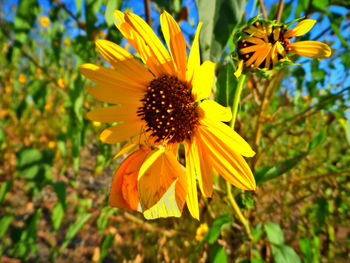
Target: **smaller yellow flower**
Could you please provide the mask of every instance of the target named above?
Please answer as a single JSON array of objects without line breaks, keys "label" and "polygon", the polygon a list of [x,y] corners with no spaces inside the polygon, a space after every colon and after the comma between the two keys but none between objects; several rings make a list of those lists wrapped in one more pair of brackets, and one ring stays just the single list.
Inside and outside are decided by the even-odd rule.
[{"label": "smaller yellow flower", "polygon": [[47,110],[50,110],[51,108],[51,104],[50,103],[46,103],[44,107],[46,111]]},{"label": "smaller yellow flower", "polygon": [[52,149],[55,148],[56,144],[54,141],[49,141],[48,146],[51,150]]},{"label": "smaller yellow flower", "polygon": [[202,224],[197,228],[196,233],[195,239],[198,241],[201,241],[205,234],[207,233],[208,229],[208,225],[205,223]]},{"label": "smaller yellow flower", "polygon": [[67,40],[64,40],[64,44],[66,47],[70,47],[71,45],[71,43],[69,39],[65,39]]},{"label": "smaller yellow flower", "polygon": [[23,84],[27,82],[27,77],[25,75],[21,74],[20,74],[18,78],[18,81]]},{"label": "smaller yellow flower", "polygon": [[64,79],[63,78],[59,78],[57,82],[58,86],[63,89],[66,87],[66,83]]},{"label": "smaller yellow flower", "polygon": [[129,51],[130,49],[130,44],[126,43],[124,47],[125,50]]},{"label": "smaller yellow flower", "polygon": [[237,44],[238,50],[239,63],[235,74],[237,78],[241,74],[243,66],[247,68],[271,70],[276,66],[279,61],[290,61],[287,54],[295,54],[311,58],[326,58],[331,56],[331,49],[327,44],[316,41],[297,41],[293,43],[291,41],[294,37],[298,37],[305,34],[310,31],[317,21],[310,19],[305,19],[298,23],[295,27],[291,29],[285,24],[257,19],[257,21],[243,29],[240,36]]},{"label": "smaller yellow flower", "polygon": [[9,111],[7,110],[1,110],[0,113],[0,117],[3,118],[4,118],[9,115]]},{"label": "smaller yellow flower", "polygon": [[95,121],[93,121],[93,126],[96,127],[100,127],[101,126],[101,122]]},{"label": "smaller yellow flower", "polygon": [[45,16],[40,18],[40,22],[43,27],[48,27],[50,24],[50,19],[47,17]]}]

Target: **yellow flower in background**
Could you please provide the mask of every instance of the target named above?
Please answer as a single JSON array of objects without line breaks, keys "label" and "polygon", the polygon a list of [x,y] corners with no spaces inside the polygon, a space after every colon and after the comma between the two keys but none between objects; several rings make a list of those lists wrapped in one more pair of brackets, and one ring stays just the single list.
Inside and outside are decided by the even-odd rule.
[{"label": "yellow flower in background", "polygon": [[59,78],[57,82],[58,86],[63,89],[66,87],[66,83],[64,79],[63,78]]},{"label": "yellow flower in background", "polygon": [[306,34],[313,27],[317,20],[307,19],[300,22],[292,29],[290,29],[285,25],[269,23],[259,19],[258,21],[244,29],[243,32],[242,38],[238,43],[238,50],[240,61],[236,75],[240,75],[244,67],[249,68],[272,69],[280,60],[285,58],[289,54],[295,54],[312,58],[325,58],[331,56],[331,49],[327,44],[316,41],[297,41],[292,44],[290,40],[296,37]]},{"label": "yellow flower in background", "polygon": [[54,141],[49,141],[48,143],[48,147],[52,149],[56,147],[56,142]]},{"label": "yellow flower in background", "polygon": [[96,127],[100,127],[102,123],[97,121],[93,121],[93,126]]},{"label": "yellow flower in background", "polygon": [[208,225],[205,223],[201,224],[200,225],[198,228],[197,227],[195,239],[198,241],[201,241],[204,236],[208,231]]},{"label": "yellow flower in background", "polygon": [[[199,212],[196,179],[204,196],[211,197],[213,189],[213,169],[233,185],[246,190],[254,190],[256,186],[252,172],[242,156],[252,157],[255,153],[244,139],[224,123],[230,121],[232,115],[230,110],[207,98],[210,96],[214,78],[215,63],[206,61],[200,66],[199,45],[198,41],[201,23],[197,29],[192,47],[187,59],[186,43],[180,28],[171,15],[164,11],[160,18],[161,26],[170,54],[148,24],[138,16],[132,13],[123,13],[117,10],[114,14],[116,26],[141,57],[145,67],[123,48],[107,40],[96,40],[98,51],[113,67],[108,68],[91,64],[80,65],[80,72],[99,85],[90,88],[89,93],[97,100],[118,105],[92,110],[86,117],[94,121],[109,123],[120,122],[104,130],[100,136],[102,142],[113,144],[130,139],[118,155],[130,153],[118,169],[113,179],[109,200],[110,206],[141,211],[147,219],[172,216],[179,217],[186,202],[192,216],[199,220]],[[176,159],[178,145],[184,142],[186,162],[186,170]]]},{"label": "yellow flower in background", "polygon": [[0,116],[1,118],[5,118],[5,117],[9,116],[9,111],[4,109],[5,110],[0,110]]},{"label": "yellow flower in background", "polygon": [[50,19],[48,17],[44,16],[45,17],[42,17],[38,20],[40,20],[40,24],[44,27],[48,27],[50,24]]},{"label": "yellow flower in background", "polygon": [[50,103],[46,103],[44,107],[45,109],[46,110],[50,110],[52,106]]},{"label": "yellow flower in background", "polygon": [[27,81],[27,77],[25,75],[21,74],[20,74],[18,78],[18,81],[23,84],[25,84]]}]

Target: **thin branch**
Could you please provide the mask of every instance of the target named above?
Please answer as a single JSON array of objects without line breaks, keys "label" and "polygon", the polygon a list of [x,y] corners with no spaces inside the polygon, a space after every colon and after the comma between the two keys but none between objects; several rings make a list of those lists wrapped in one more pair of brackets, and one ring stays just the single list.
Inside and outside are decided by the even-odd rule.
[{"label": "thin branch", "polygon": [[265,19],[268,19],[268,17],[265,5],[263,1],[264,0],[259,0],[259,2],[263,15]]},{"label": "thin branch", "polygon": [[145,12],[146,18],[146,22],[150,25],[151,25],[151,21],[150,8],[150,1],[148,0],[144,0]]},{"label": "thin branch", "polygon": [[279,3],[278,11],[276,20],[278,21],[276,22],[280,22],[282,15],[284,7],[284,0],[280,0]]},{"label": "thin branch", "polygon": [[77,16],[72,13],[60,0],[55,0],[58,5],[65,10],[66,13],[73,18],[81,29],[86,30],[86,27],[84,23],[79,20]]}]

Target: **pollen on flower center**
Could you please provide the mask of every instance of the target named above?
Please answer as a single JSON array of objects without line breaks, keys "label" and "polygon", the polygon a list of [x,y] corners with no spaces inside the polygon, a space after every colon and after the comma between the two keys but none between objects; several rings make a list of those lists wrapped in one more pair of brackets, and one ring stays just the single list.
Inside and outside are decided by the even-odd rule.
[{"label": "pollen on flower center", "polygon": [[190,88],[187,83],[181,81],[176,77],[164,75],[151,81],[142,100],[143,105],[138,110],[138,115],[146,122],[147,126],[146,131],[151,133],[152,136],[156,138],[157,143],[164,141],[171,143],[180,143],[186,139],[190,139],[199,122],[198,110],[197,109],[198,106],[195,101]]}]

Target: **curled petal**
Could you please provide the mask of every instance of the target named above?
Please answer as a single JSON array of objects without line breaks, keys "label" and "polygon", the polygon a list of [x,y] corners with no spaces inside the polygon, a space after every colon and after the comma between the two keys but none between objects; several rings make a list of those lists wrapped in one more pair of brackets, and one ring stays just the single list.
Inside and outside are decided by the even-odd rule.
[{"label": "curled petal", "polygon": [[294,28],[285,32],[284,35],[285,38],[291,38],[296,36],[300,36],[305,34],[310,31],[317,21],[315,20],[309,19],[305,19],[297,24]]}]

